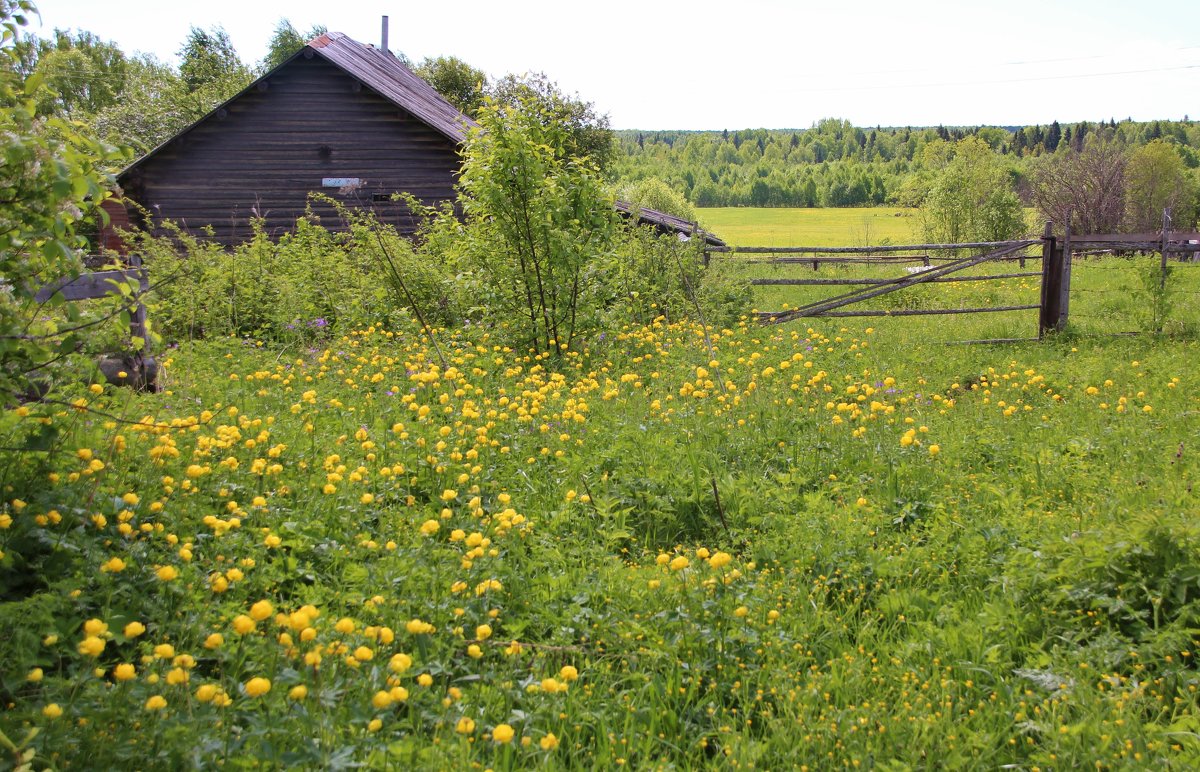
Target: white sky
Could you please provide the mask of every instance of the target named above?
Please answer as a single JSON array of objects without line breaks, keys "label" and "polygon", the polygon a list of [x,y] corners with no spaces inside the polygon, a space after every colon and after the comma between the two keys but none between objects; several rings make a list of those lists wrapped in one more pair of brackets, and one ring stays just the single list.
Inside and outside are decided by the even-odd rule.
[{"label": "white sky", "polygon": [[456,2],[291,0],[283,2],[252,0],[40,0],[41,21],[29,29],[46,36],[55,28],[86,29],[131,51],[148,52],[173,63],[190,27],[223,25],[244,61],[261,60],[276,22],[286,17],[303,33],[317,23],[361,41],[379,44],[382,14],[391,18],[390,44],[417,62],[426,56],[455,55],[492,75],[539,70],[609,114],[614,128],[671,129],[804,128],[825,117],[845,118],[857,125],[1012,125],[1131,117],[1137,120],[1200,118],[1200,0],[907,0],[747,0],[583,3],[572,0],[462,0]]}]

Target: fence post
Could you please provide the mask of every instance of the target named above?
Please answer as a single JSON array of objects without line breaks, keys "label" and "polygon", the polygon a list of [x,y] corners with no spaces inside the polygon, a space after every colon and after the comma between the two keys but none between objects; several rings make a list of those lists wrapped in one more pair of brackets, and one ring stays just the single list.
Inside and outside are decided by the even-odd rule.
[{"label": "fence post", "polygon": [[1069,310],[1072,256],[1071,239],[1072,231],[1071,222],[1068,217],[1064,230],[1064,239],[1061,248],[1060,281],[1059,292],[1060,296],[1059,305],[1059,314],[1056,322],[1055,329],[1060,331],[1064,329],[1068,320]]},{"label": "fence post", "polygon": [[1043,244],[1042,257],[1042,278],[1038,336],[1041,340],[1047,333],[1055,329],[1059,311],[1058,305],[1060,297],[1058,277],[1060,279],[1056,256],[1061,254],[1057,247],[1052,231],[1052,223],[1047,220],[1042,239]]}]

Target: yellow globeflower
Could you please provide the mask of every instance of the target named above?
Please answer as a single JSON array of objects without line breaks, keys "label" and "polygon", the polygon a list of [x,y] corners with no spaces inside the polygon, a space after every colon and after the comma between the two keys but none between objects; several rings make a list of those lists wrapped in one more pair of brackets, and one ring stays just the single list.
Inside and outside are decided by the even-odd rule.
[{"label": "yellow globeflower", "polygon": [[539,744],[542,749],[548,751],[556,749],[559,744],[558,738],[553,733],[549,733],[539,741]]},{"label": "yellow globeflower", "polygon": [[162,566],[156,570],[156,575],[159,580],[166,582],[172,581],[178,577],[178,571],[172,566]]},{"label": "yellow globeflower", "polygon": [[108,631],[108,625],[99,619],[92,618],[86,621],[83,628],[86,635],[93,636],[100,636]]},{"label": "yellow globeflower", "polygon": [[336,631],[342,634],[349,634],[354,632],[355,624],[353,620],[343,617],[337,621],[334,627]]},{"label": "yellow globeflower", "polygon": [[39,682],[43,679],[44,675],[43,669],[39,667],[35,667],[27,673],[26,680],[29,682]]},{"label": "yellow globeflower", "polygon": [[126,562],[120,558],[115,556],[110,559],[101,565],[101,571],[105,573],[118,573],[124,570],[127,566]]},{"label": "yellow globeflower", "polygon": [[160,695],[153,695],[145,702],[145,710],[155,711],[164,709],[167,705],[165,698]]},{"label": "yellow globeflower", "polygon": [[136,669],[134,665],[129,663],[123,663],[116,666],[113,671],[113,676],[116,681],[128,681],[136,678]]},{"label": "yellow globeflower", "polygon": [[431,675],[427,673],[424,673],[418,676],[417,681],[420,685],[424,687],[428,687],[432,685],[433,679]]},{"label": "yellow globeflower", "polygon": [[308,690],[305,684],[299,684],[291,688],[288,693],[288,698],[292,700],[299,701],[306,698]]},{"label": "yellow globeflower", "polygon": [[55,719],[61,716],[63,712],[61,707],[56,703],[50,703],[43,708],[42,712],[44,716],[51,719]]},{"label": "yellow globeflower", "polygon": [[132,621],[125,625],[122,633],[128,638],[135,638],[145,633],[146,629],[145,625],[139,621]]},{"label": "yellow globeflower", "polygon": [[392,704],[393,700],[389,691],[381,690],[375,693],[372,698],[371,703],[374,708],[380,710],[387,708]]},{"label": "yellow globeflower", "polygon": [[391,657],[389,664],[389,669],[396,673],[400,673],[404,672],[410,668],[413,662],[412,657],[404,653],[397,653]]},{"label": "yellow globeflower", "polygon": [[502,723],[494,728],[492,732],[493,739],[498,743],[505,744],[511,742],[515,735],[514,729],[508,724]]},{"label": "yellow globeflower", "polygon": [[204,684],[197,688],[195,695],[196,699],[202,703],[206,703],[214,699],[218,692],[218,687],[213,684]]},{"label": "yellow globeflower", "polygon": [[369,732],[375,732],[379,731],[382,727],[382,721],[379,718],[373,719],[369,722],[367,727]]},{"label": "yellow globeflower", "polygon": [[87,637],[78,644],[78,651],[82,654],[94,657],[98,657],[105,649],[106,643],[104,639],[92,635]]},{"label": "yellow globeflower", "polygon": [[440,528],[440,523],[434,519],[427,519],[420,527],[420,532],[426,536],[431,536],[437,532]]},{"label": "yellow globeflower", "polygon": [[460,718],[455,727],[455,732],[462,734],[470,734],[474,732],[476,724],[474,720],[465,716]]},{"label": "yellow globeflower", "polygon": [[267,619],[274,613],[274,609],[272,605],[269,601],[264,599],[257,602],[250,607],[250,617],[256,621],[262,621]]},{"label": "yellow globeflower", "polygon": [[467,649],[467,653],[471,658],[478,659],[482,657],[483,655],[482,649],[476,644],[470,644]]},{"label": "yellow globeflower", "polygon": [[493,630],[489,624],[482,624],[477,627],[475,632],[477,640],[486,640],[492,636]]},{"label": "yellow globeflower", "polygon": [[689,561],[685,556],[679,555],[670,561],[669,565],[670,571],[678,571],[688,567]]},{"label": "yellow globeflower", "polygon": [[256,677],[251,679],[244,684],[244,688],[247,695],[251,697],[259,697],[264,695],[270,691],[271,687],[271,683],[269,679],[262,677]]},{"label": "yellow globeflower", "polygon": [[155,646],[153,650],[155,656],[160,659],[172,659],[175,655],[175,650],[172,644],[163,643]]},{"label": "yellow globeflower", "polygon": [[353,653],[354,658],[360,662],[364,662],[372,660],[374,656],[374,651],[366,646],[359,646]]},{"label": "yellow globeflower", "polygon": [[224,643],[224,637],[219,633],[211,633],[206,639],[204,643],[204,647],[211,650],[218,648]]},{"label": "yellow globeflower", "polygon": [[256,622],[248,616],[244,615],[238,615],[233,621],[233,627],[236,632],[243,635],[249,634],[255,630],[256,626]]},{"label": "yellow globeflower", "polygon": [[718,551],[709,558],[709,564],[712,568],[716,568],[718,569],[730,563],[732,557],[727,553],[722,551]]},{"label": "yellow globeflower", "polygon": [[578,677],[578,671],[573,665],[565,665],[560,669],[559,676],[562,680],[567,682],[576,680]]}]

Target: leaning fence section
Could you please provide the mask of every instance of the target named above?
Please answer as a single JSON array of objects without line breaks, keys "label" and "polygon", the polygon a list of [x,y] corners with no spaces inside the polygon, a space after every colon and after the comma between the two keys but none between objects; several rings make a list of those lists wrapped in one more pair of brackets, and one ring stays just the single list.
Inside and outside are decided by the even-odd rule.
[{"label": "leaning fence section", "polygon": [[[797,303],[788,302],[784,309],[758,312],[760,323],[776,324],[808,317],[884,317],[947,316],[1040,310],[1041,302],[1034,294],[1033,283],[1040,282],[1043,272],[1028,265],[1043,258],[1040,239],[937,244],[890,245],[866,247],[726,247],[712,250],[705,260],[723,260],[745,272],[752,286],[796,289],[803,298]],[[1028,302],[965,302],[929,307],[927,299],[915,297],[914,289],[924,286],[969,285],[1007,280],[1029,281]]]}]

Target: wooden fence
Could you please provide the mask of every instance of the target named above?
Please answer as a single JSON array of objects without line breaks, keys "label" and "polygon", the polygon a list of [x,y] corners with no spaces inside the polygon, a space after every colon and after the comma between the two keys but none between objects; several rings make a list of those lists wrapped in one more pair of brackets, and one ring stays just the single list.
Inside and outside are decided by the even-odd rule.
[{"label": "wooden fence", "polygon": [[[127,296],[129,300],[125,310],[129,313],[130,338],[140,340],[140,345],[132,346],[133,352],[103,358],[98,365],[110,382],[119,385],[128,385],[147,390],[157,390],[158,365],[150,353],[151,341],[146,308],[140,297],[150,289],[148,273],[142,266],[140,256],[130,255],[130,269],[123,269],[87,272],[73,279],[66,279],[43,286],[35,295],[36,302],[45,303],[58,294],[66,301],[96,299],[118,294]],[[131,285],[137,287],[136,291],[130,291]]]},{"label": "wooden fence", "polygon": [[[847,286],[857,288],[785,311],[760,312],[757,317],[762,324],[777,324],[808,317],[889,317],[972,314],[1038,310],[1038,339],[1065,326],[1069,316],[1071,267],[1073,250],[1100,249],[1123,253],[1142,251],[1161,252],[1164,269],[1170,254],[1196,256],[1200,251],[1200,234],[1169,231],[1144,234],[1100,234],[1072,236],[1069,226],[1063,239],[1056,238],[1048,221],[1041,239],[947,244],[922,244],[869,247],[712,247],[704,253],[705,266],[715,258],[737,259],[738,264],[811,265],[813,272],[828,264],[857,264],[881,267],[918,265],[918,271],[895,278],[792,278],[753,278],[750,283],[757,286]],[[924,284],[992,281],[1040,276],[1040,296],[1037,304],[923,309],[845,309],[861,302]],[[964,271],[989,263],[1014,262],[1022,269],[1032,260],[1041,260],[1040,271],[1015,270],[979,275],[964,275]],[[965,251],[975,253],[966,257],[958,256]],[[1041,250],[1029,253],[1037,245]]]}]

